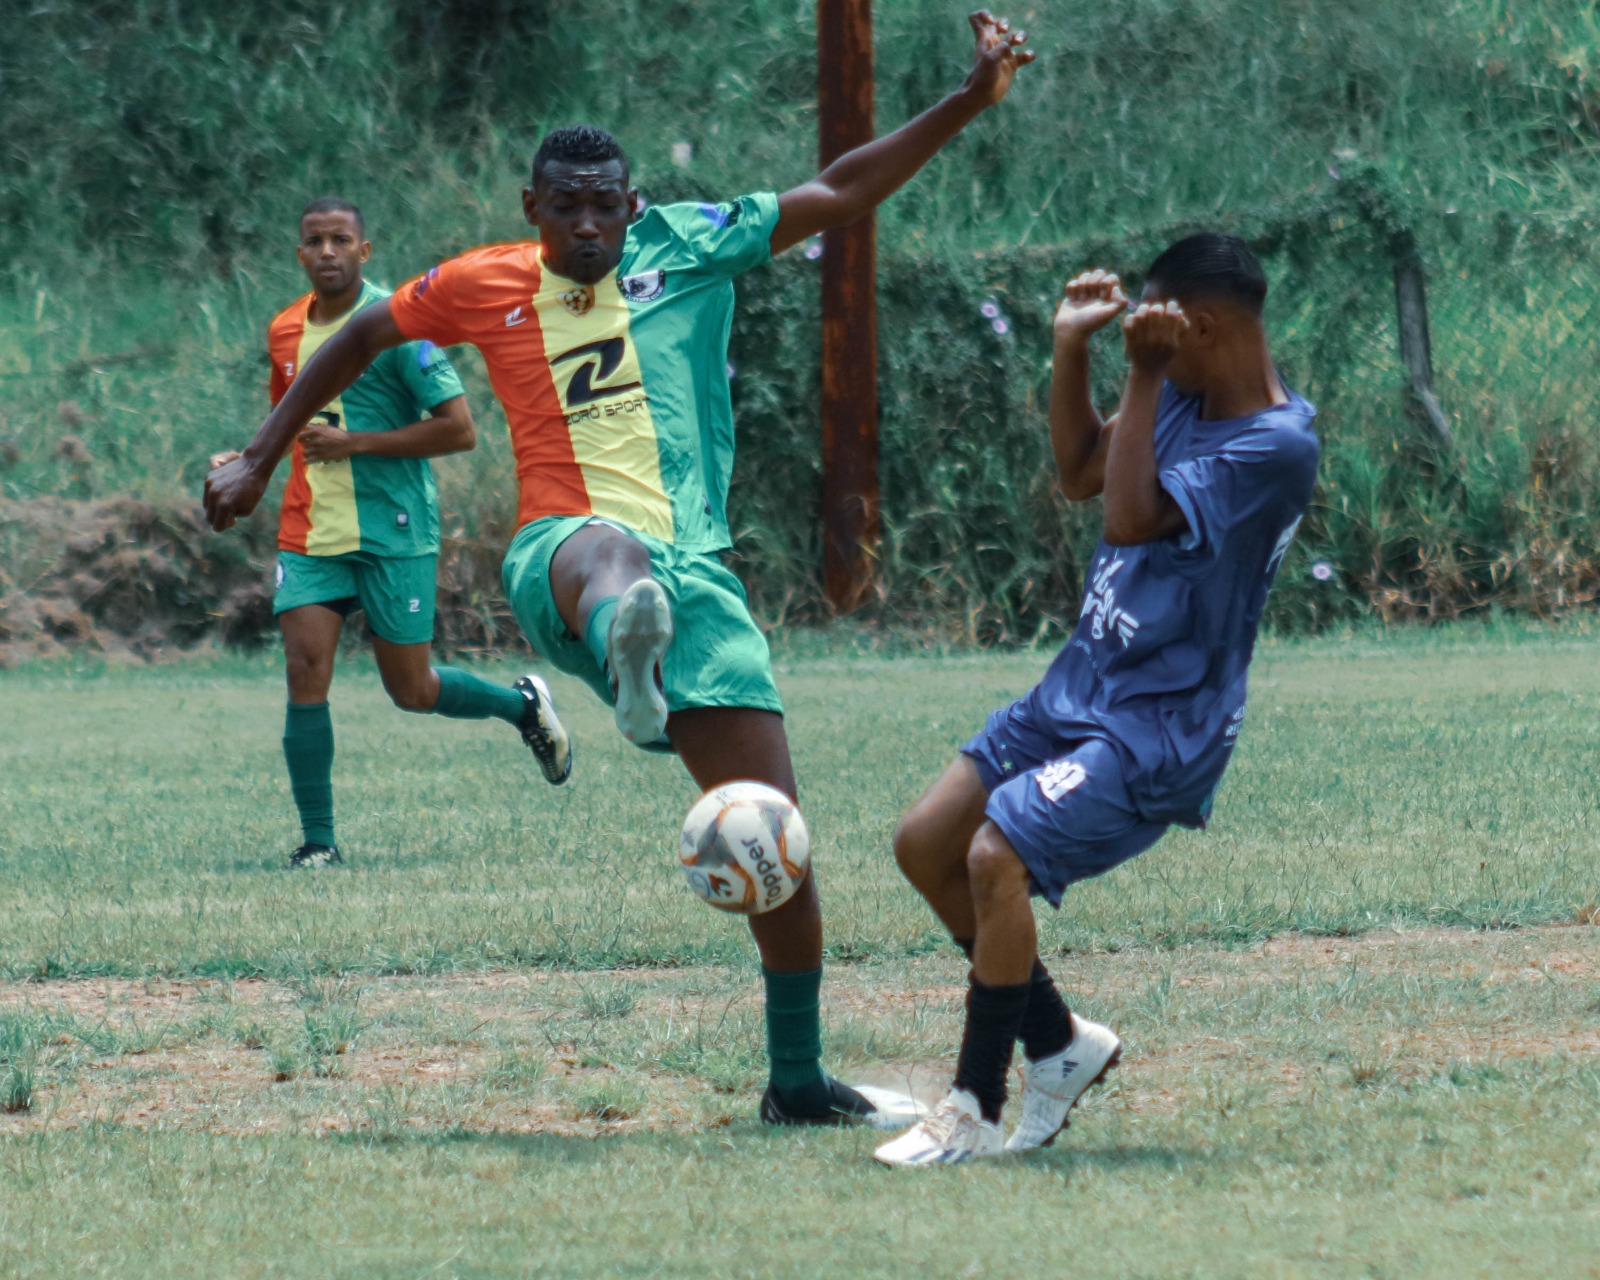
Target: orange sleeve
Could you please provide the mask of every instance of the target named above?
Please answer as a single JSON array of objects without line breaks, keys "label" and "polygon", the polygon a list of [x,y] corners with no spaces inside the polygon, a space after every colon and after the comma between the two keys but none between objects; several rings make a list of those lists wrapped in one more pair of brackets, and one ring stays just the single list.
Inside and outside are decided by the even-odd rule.
[{"label": "orange sleeve", "polygon": [[268,350],[270,369],[268,392],[270,405],[275,407],[286,393],[290,381],[285,375],[282,365],[276,356],[272,341],[272,332],[269,327]]},{"label": "orange sleeve", "polygon": [[459,293],[464,272],[463,259],[457,258],[442,263],[425,274],[406,282],[396,289],[389,300],[391,317],[406,340],[428,340],[443,348],[469,341],[462,330]]}]

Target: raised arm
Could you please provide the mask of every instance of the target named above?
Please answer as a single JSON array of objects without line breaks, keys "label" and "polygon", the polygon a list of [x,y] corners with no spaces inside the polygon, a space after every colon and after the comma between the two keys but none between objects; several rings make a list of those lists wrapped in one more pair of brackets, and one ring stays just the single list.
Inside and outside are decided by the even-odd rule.
[{"label": "raised arm", "polygon": [[359,311],[322,347],[298,375],[241,454],[209,470],[205,482],[204,503],[207,520],[216,531],[223,531],[255,509],[280,458],[312,416],[352,385],[378,353],[405,340],[395,324],[386,298]]},{"label": "raised arm", "polygon": [[1052,449],[1058,469],[1058,486],[1068,500],[1086,500],[1099,494],[1104,486],[1106,449],[1115,420],[1103,422],[1091,399],[1089,341],[1092,334],[1122,314],[1128,303],[1117,275],[1096,269],[1068,280],[1054,321],[1050,420]]},{"label": "raised arm", "polygon": [[771,252],[775,255],[818,232],[854,222],[867,214],[919,171],[952,138],[975,117],[1004,98],[1019,67],[1034,60],[1036,54],[1023,48],[1027,33],[1011,30],[1009,22],[983,9],[968,16],[977,40],[973,66],[960,88],[900,128],[841,156],[814,179],[779,196],[779,218],[771,238]]},{"label": "raised arm", "polygon": [[1177,301],[1162,303],[1143,303],[1123,321],[1125,347],[1129,365],[1128,378],[1115,430],[1109,433],[1104,465],[1104,540],[1111,545],[1133,545],[1156,541],[1181,532],[1187,525],[1181,509],[1160,484],[1154,444],[1154,431],[1163,380],[1189,322]]}]

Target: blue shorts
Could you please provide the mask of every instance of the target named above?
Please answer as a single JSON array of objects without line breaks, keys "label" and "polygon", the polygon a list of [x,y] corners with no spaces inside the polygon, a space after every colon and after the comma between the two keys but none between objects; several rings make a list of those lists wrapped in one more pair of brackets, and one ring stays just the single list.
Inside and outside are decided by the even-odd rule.
[{"label": "blue shorts", "polygon": [[1168,830],[1168,824],[1145,820],[1137,811],[1128,790],[1124,759],[1113,745],[1099,737],[1061,738],[1034,720],[1032,700],[1024,699],[992,713],[984,729],[960,749],[973,760],[989,796],[986,813],[1008,839],[1031,874],[1036,892],[1058,908],[1070,883],[1103,873],[1151,847]]}]

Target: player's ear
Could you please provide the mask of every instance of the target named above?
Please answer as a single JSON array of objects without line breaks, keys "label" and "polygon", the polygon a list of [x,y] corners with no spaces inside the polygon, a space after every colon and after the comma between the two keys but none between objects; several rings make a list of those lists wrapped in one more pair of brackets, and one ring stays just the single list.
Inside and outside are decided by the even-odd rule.
[{"label": "player's ear", "polygon": [[635,186],[630,186],[627,192],[627,205],[629,221],[635,220],[639,215],[640,210],[639,206],[640,198],[639,189]]},{"label": "player's ear", "polygon": [[531,185],[522,188],[522,203],[525,219],[528,224],[536,226],[538,221],[537,212],[537,199],[535,187]]},{"label": "player's ear", "polygon": [[364,264],[369,260],[372,252],[372,243],[368,240],[363,240],[358,255],[358,262]]},{"label": "player's ear", "polygon": [[1196,345],[1210,345],[1215,339],[1218,327],[1217,317],[1211,309],[1196,309],[1188,312],[1189,327],[1188,336]]}]

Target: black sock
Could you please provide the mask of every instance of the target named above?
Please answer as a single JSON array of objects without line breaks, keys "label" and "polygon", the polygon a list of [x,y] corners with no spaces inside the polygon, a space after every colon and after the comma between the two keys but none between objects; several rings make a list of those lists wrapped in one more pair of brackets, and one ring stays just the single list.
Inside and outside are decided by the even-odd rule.
[{"label": "black sock", "polygon": [[966,1023],[953,1087],[972,1093],[977,1098],[983,1119],[997,1123],[1007,1095],[1006,1082],[1013,1050],[1027,1005],[1032,984],[1026,983],[1007,986],[987,986],[973,977],[969,991]]},{"label": "black sock", "polygon": [[1044,965],[1036,958],[1034,962],[1029,985],[1029,997],[1021,1025],[1020,1037],[1026,1058],[1036,1061],[1060,1052],[1071,1042],[1073,1035],[1069,1010]]}]

